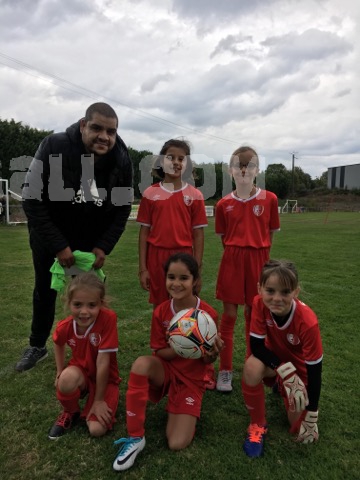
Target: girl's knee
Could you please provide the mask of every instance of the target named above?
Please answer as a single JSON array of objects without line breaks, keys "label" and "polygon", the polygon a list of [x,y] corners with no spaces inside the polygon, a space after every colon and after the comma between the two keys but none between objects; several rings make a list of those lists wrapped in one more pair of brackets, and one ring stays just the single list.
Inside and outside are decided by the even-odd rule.
[{"label": "girl's knee", "polygon": [[108,430],[107,427],[102,426],[100,423],[101,422],[93,421],[89,421],[87,422],[89,433],[92,437],[100,437],[104,435]]},{"label": "girl's knee", "polygon": [[168,446],[170,450],[177,451],[184,449],[189,446],[192,441],[193,437],[194,436],[186,436],[182,437],[178,435],[170,435],[172,436],[168,436],[167,441],[168,439]]},{"label": "girl's knee", "polygon": [[258,359],[252,355],[246,360],[243,370],[243,380],[246,384],[251,385],[255,385],[261,382],[266,374],[267,369],[265,365]]},{"label": "girl's knee", "polygon": [[59,377],[57,387],[61,392],[66,394],[74,391],[84,386],[85,381],[82,372],[76,367],[66,367],[62,372]]}]

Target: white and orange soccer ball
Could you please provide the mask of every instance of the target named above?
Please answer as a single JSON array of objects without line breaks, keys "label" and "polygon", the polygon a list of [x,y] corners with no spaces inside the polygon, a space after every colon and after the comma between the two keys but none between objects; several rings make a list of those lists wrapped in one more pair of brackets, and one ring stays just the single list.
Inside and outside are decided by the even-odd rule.
[{"label": "white and orange soccer ball", "polygon": [[168,330],[168,341],[170,346],[174,349],[176,353],[184,358],[193,359],[199,358],[203,356],[205,352],[210,350],[215,340],[217,333],[217,328],[215,322],[209,314],[203,310],[193,308],[182,310],[175,315],[170,322]]}]

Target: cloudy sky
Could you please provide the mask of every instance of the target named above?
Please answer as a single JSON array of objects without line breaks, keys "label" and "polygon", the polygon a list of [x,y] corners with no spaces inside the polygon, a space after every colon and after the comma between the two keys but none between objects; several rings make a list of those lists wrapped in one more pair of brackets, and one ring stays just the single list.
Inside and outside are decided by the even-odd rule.
[{"label": "cloudy sky", "polygon": [[159,151],[163,143],[170,138],[184,136],[192,143],[193,158],[199,163],[225,160],[238,145],[250,144],[258,150],[264,164],[281,163],[291,170],[293,152],[296,158],[295,164],[315,178],[332,166],[360,163],[359,81],[360,77],[360,1],[354,0],[193,0],[0,0],[0,118],[20,121],[35,128],[61,131],[82,116],[87,106],[96,101],[106,101],[114,107],[119,117],[119,132],[127,145],[139,150]]}]

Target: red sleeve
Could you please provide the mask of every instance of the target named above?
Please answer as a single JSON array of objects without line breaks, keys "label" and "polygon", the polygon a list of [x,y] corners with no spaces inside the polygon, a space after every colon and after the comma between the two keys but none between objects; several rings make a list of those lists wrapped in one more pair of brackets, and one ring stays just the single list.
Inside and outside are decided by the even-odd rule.
[{"label": "red sleeve", "polygon": [[222,202],[220,202],[216,205],[215,214],[215,233],[218,234],[225,235],[226,231],[226,224],[224,215],[223,206]]},{"label": "red sleeve", "polygon": [[151,210],[151,201],[145,196],[146,194],[146,190],[140,202],[139,208],[136,221],[139,223],[144,224],[150,226],[152,225]]},{"label": "red sleeve", "polygon": [[72,317],[67,317],[67,318],[58,322],[52,336],[54,343],[60,346],[62,346],[66,344],[68,336],[68,332],[69,324],[72,328]]},{"label": "red sleeve", "polygon": [[192,206],[192,216],[191,220],[193,228],[199,226],[204,226],[208,224],[205,207],[205,203],[202,195],[201,192],[197,191],[197,196],[196,196]]},{"label": "red sleeve", "polygon": [[276,196],[274,194],[274,197],[271,203],[271,208],[270,217],[271,215],[270,222],[270,231],[280,230],[280,221],[278,209],[278,200]]},{"label": "red sleeve", "polygon": [[260,296],[256,296],[253,301],[251,315],[250,330],[250,334],[258,338],[265,338],[267,333],[266,329],[265,318],[263,310],[263,304],[262,300]]},{"label": "red sleeve", "polygon": [[161,304],[153,311],[151,327],[150,340],[150,346],[152,350],[158,350],[163,348],[167,348],[169,346],[167,342],[166,334],[167,330],[168,322],[165,322],[165,318],[163,304]]},{"label": "red sleeve", "polygon": [[101,339],[99,347],[99,352],[113,352],[118,350],[118,341],[117,320],[117,316],[115,312],[111,310],[102,310],[101,313],[102,317],[101,319],[104,323],[104,327],[101,334]]}]

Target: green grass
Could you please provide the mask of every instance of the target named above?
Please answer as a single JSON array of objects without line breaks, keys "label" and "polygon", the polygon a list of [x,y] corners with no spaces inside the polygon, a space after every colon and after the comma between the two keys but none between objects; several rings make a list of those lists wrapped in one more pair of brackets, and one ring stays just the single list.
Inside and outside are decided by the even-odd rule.
[{"label": "green grass", "polygon": [[[126,232],[107,262],[105,268],[112,307],[118,314],[120,349],[118,359],[122,379],[118,419],[114,430],[101,439],[91,439],[84,426],[80,426],[56,442],[47,440],[47,432],[59,412],[53,384],[55,372],[52,344],[49,340],[50,357],[28,373],[16,374],[14,366],[27,342],[30,325],[33,272],[26,227],[0,227],[1,276],[0,403],[0,454],[1,478],[8,480],[74,480],[106,480],[118,478],[159,480],[206,479],[267,479],[348,480],[360,478],[359,441],[360,427],[359,336],[360,288],[359,265],[360,213],[335,213],[283,214],[281,231],[275,235],[272,257],[292,259],[298,267],[302,289],[301,298],[315,310],[319,317],[324,349],[323,387],[321,396],[319,421],[320,441],[315,445],[298,445],[290,438],[281,399],[267,391],[267,414],[269,429],[264,458],[250,460],[241,450],[248,419],[240,391],[240,376],[244,355],[243,319],[240,311],[236,332],[235,373],[234,390],[231,396],[207,391],[203,404],[202,416],[192,445],[183,451],[175,453],[168,450],[165,438],[166,413],[164,400],[158,405],[148,404],[146,431],[147,445],[131,470],[121,473],[113,472],[112,464],[116,450],[112,445],[113,440],[125,434],[125,401],[126,382],[132,361],[139,355],[149,352],[149,339],[151,308],[147,302],[147,294],[139,288],[137,276],[137,240],[138,228],[134,222],[129,222]],[[202,297],[221,312],[221,304],[214,299],[216,276],[222,250],[211,220],[206,233]],[[57,307],[57,320],[64,317],[60,300]]]}]

